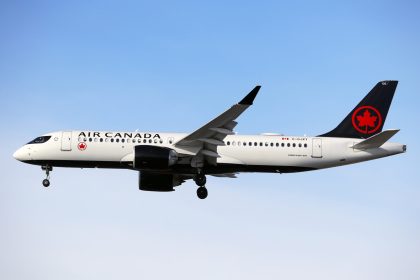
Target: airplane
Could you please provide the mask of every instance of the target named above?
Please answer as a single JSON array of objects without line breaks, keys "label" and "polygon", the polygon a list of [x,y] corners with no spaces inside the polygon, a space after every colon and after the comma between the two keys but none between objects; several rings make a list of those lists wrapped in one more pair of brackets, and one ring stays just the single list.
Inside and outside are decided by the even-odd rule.
[{"label": "airplane", "polygon": [[20,148],[13,154],[14,158],[22,162],[41,166],[47,176],[42,182],[44,187],[50,186],[50,173],[54,167],[130,169],[139,172],[138,186],[140,190],[146,191],[169,192],[191,178],[197,184],[197,198],[204,199],[209,195],[206,186],[206,176],[234,178],[241,172],[287,173],[309,171],[340,166],[376,159],[406,152],[406,145],[388,142],[400,129],[382,130],[397,86],[398,81],[388,80],[379,82],[344,119],[337,127],[326,133],[314,137],[302,136],[287,136],[279,134],[239,135],[232,130],[238,125],[236,119],[252,105],[261,87],[257,86],[239,102],[206,124],[191,133],[131,132],[89,131],[60,131],[45,134],[36,138]]}]

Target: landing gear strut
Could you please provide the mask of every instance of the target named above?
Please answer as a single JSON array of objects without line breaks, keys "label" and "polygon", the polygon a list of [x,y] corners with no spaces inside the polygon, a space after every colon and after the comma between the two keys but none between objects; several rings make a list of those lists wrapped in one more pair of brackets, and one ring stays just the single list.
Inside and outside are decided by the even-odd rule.
[{"label": "landing gear strut", "polygon": [[50,171],[54,170],[53,169],[52,166],[50,166],[46,165],[48,166],[44,166],[40,167],[46,172],[46,179],[43,180],[42,183],[44,187],[49,187],[50,185],[50,180],[49,182],[50,174],[49,176]]},{"label": "landing gear strut", "polygon": [[200,172],[194,177],[195,184],[196,183],[199,187],[197,190],[197,194],[198,198],[203,199],[204,199],[208,196],[208,192],[205,186],[206,182],[206,177],[204,173]]}]

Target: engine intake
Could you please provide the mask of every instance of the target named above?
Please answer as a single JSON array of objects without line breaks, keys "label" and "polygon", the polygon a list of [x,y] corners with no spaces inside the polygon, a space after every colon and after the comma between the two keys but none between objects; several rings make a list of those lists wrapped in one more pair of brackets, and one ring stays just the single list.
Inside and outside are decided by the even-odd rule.
[{"label": "engine intake", "polygon": [[165,147],[159,147],[147,145],[139,145],[134,147],[135,151],[134,152],[134,168],[139,170],[156,169],[167,169],[172,166],[175,165],[178,159],[178,156],[175,150]]}]

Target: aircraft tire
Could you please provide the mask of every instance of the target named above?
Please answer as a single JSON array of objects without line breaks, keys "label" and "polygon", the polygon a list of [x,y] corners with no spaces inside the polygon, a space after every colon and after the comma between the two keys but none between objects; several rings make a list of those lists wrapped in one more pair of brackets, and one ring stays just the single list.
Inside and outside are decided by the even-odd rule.
[{"label": "aircraft tire", "polygon": [[203,199],[207,198],[208,194],[208,192],[206,188],[202,186],[198,188],[197,191],[197,195],[199,199]]},{"label": "aircraft tire", "polygon": [[42,183],[44,187],[49,187],[50,185],[50,181],[48,179],[44,179]]},{"label": "aircraft tire", "polygon": [[205,186],[206,182],[206,176],[203,174],[197,174],[194,179],[195,183],[200,187],[201,187]]}]

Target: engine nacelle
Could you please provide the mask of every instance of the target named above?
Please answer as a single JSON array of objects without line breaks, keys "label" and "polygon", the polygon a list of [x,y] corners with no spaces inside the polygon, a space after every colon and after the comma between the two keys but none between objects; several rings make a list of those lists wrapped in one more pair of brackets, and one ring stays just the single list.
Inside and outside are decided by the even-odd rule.
[{"label": "engine nacelle", "polygon": [[139,189],[145,191],[167,192],[172,191],[175,189],[173,188],[175,184],[174,180],[174,176],[170,174],[160,174],[156,173],[156,174],[144,172],[139,171]]},{"label": "engine nacelle", "polygon": [[159,147],[147,145],[139,145],[134,147],[134,160],[133,164],[135,169],[142,170],[148,170],[159,169],[157,170],[167,169],[172,166],[175,165],[178,159],[178,156],[175,150],[165,147]]}]

